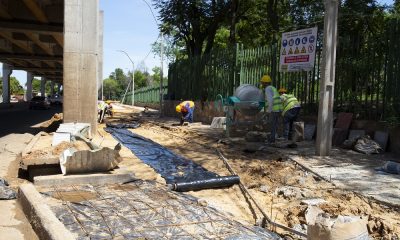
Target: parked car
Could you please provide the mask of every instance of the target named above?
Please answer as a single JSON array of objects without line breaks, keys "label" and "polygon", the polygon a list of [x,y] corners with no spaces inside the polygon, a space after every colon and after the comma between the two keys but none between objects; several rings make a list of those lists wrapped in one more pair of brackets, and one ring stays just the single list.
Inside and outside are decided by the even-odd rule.
[{"label": "parked car", "polygon": [[29,104],[29,109],[49,109],[50,107],[50,102],[47,97],[41,96],[36,96],[32,98]]},{"label": "parked car", "polygon": [[63,103],[63,97],[59,95],[55,95],[53,96],[49,99],[50,103],[50,104],[55,105],[62,105]]}]

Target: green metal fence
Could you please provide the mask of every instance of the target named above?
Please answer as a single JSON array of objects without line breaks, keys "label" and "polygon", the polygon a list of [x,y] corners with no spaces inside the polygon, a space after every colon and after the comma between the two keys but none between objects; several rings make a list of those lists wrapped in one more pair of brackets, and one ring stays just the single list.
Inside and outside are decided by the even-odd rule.
[{"label": "green metal fence", "polygon": [[[245,49],[241,46],[223,51],[216,51],[209,55],[202,58],[179,60],[170,64],[168,78],[168,94],[171,99],[181,100],[214,100],[219,93],[225,96],[232,95],[235,88],[241,84],[249,83],[258,86],[261,75],[270,74],[273,78],[273,84],[277,87],[284,87],[297,96],[302,103],[303,113],[310,114],[316,114],[318,110],[321,55],[321,48],[318,43],[314,70],[309,72],[287,73],[278,72],[279,56],[280,50],[278,46],[265,46],[253,49]],[[334,111],[350,111],[355,113],[357,117],[366,119],[385,120],[400,122],[400,19],[390,19],[386,25],[386,30],[384,34],[373,34],[367,35],[339,37],[338,41],[335,92]]]},{"label": "green metal fence", "polygon": [[[135,90],[135,102],[140,103],[155,103],[159,102],[160,96],[160,87],[158,86],[149,86],[151,87],[140,88],[142,89]],[[126,96],[124,103],[125,104],[129,104],[133,101],[131,100],[132,94],[132,92],[128,92]],[[164,84],[163,89],[163,93],[167,92],[168,86]]]}]

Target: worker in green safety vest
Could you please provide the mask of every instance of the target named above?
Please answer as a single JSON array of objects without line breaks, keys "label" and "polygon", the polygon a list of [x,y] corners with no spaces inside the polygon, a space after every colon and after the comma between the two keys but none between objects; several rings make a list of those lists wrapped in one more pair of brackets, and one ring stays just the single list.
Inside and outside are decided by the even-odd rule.
[{"label": "worker in green safety vest", "polygon": [[264,75],[261,79],[260,81],[263,88],[265,88],[266,108],[267,113],[270,115],[271,130],[271,134],[268,140],[267,139],[268,143],[274,143],[275,141],[278,122],[279,117],[283,109],[281,99],[279,94],[277,90],[273,85],[272,87],[272,80],[270,76],[268,75]]},{"label": "worker in green safety vest", "polygon": [[282,102],[283,108],[282,115],[284,119],[284,132],[283,137],[287,140],[292,140],[293,136],[293,123],[296,121],[301,109],[300,104],[295,96],[291,94],[287,94],[287,90],[285,88],[281,88],[280,87],[279,92]]}]

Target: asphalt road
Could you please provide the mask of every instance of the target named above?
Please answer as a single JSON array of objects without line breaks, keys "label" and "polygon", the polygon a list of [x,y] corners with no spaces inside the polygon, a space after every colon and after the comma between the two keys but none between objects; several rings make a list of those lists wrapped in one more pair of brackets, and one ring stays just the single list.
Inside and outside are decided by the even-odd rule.
[{"label": "asphalt road", "polygon": [[62,107],[58,106],[53,106],[47,110],[28,110],[28,103],[14,103],[9,106],[5,106],[0,103],[0,138],[12,133],[28,133],[35,134],[41,130],[32,126],[43,122],[50,119],[54,114],[62,112]]}]

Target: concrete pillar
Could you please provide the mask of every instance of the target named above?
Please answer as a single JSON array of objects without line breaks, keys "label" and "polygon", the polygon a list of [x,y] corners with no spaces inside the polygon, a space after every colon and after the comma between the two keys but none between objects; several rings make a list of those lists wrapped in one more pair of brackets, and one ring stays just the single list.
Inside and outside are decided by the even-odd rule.
[{"label": "concrete pillar", "polygon": [[90,123],[92,128],[92,133],[96,135],[97,129],[97,103],[98,89],[97,85],[98,79],[98,42],[99,38],[98,33],[99,4],[98,0],[64,0],[64,28],[63,83],[63,106],[64,122],[77,122]]},{"label": "concrete pillar", "polygon": [[98,32],[99,39],[98,42],[98,87],[100,99],[103,100],[104,95],[103,90],[103,37],[104,15],[104,11],[100,11],[99,13]]},{"label": "concrete pillar", "polygon": [[329,155],[332,147],[333,123],[333,116],[334,94],[335,75],[336,53],[337,28],[338,6],[338,0],[325,0],[325,9],[324,30],[323,59],[321,69],[320,97],[318,117],[316,149],[316,154],[320,156],[325,156]]},{"label": "concrete pillar", "polygon": [[26,101],[30,101],[32,98],[32,84],[34,77],[32,73],[31,72],[27,72],[27,76],[26,87],[27,87],[26,94]]},{"label": "concrete pillar", "polygon": [[45,91],[46,81],[47,81],[45,77],[42,77],[41,80],[41,85],[40,90],[41,96],[45,96]]},{"label": "concrete pillar", "polygon": [[51,81],[51,93],[50,91],[51,97],[53,97],[55,93],[54,88],[55,84],[54,81]]},{"label": "concrete pillar", "polygon": [[2,84],[3,91],[2,93],[3,103],[10,103],[10,77],[12,73],[12,67],[9,65],[5,63],[3,63],[3,86]]}]

